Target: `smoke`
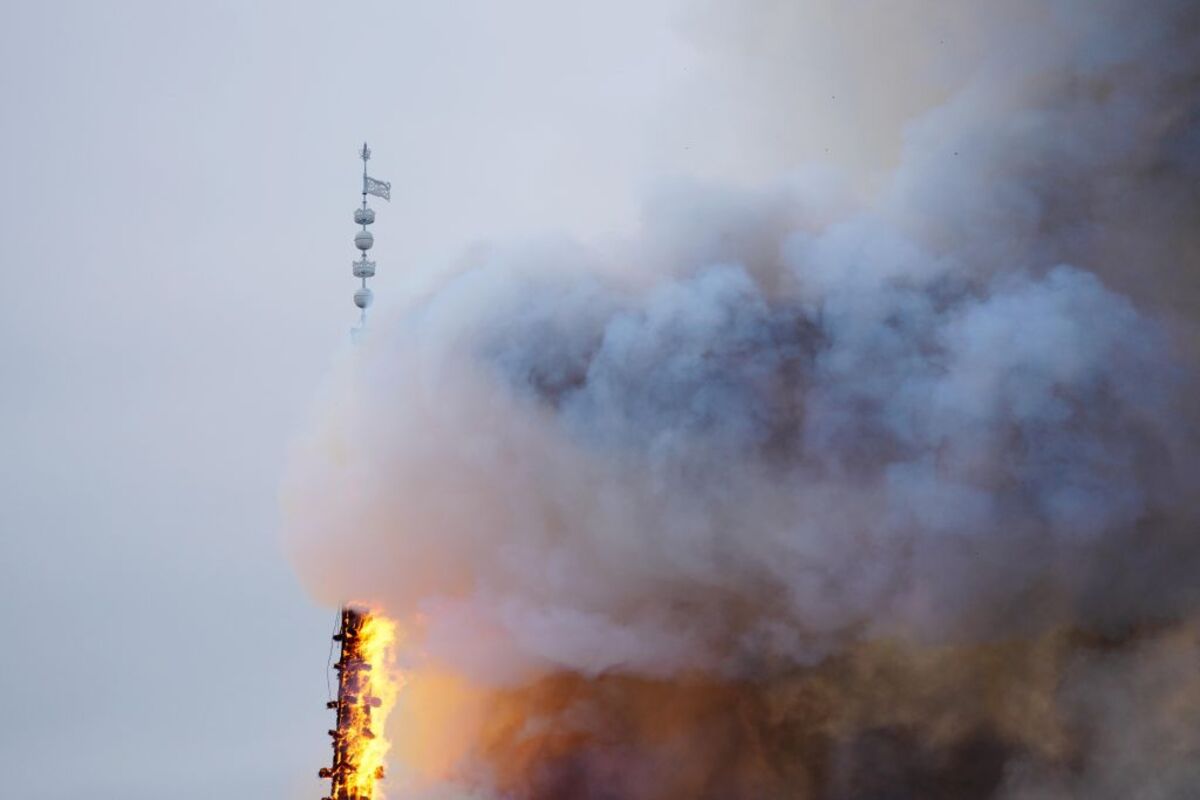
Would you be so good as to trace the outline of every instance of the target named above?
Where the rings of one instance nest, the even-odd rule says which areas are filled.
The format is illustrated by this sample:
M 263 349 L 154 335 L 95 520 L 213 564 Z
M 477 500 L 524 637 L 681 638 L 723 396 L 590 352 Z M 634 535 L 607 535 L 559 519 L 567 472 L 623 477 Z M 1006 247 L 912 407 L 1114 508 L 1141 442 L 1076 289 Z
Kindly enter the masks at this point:
M 844 65 L 877 128 L 856 141 L 851 165 L 801 166 L 813 141 L 774 136 L 756 165 L 777 174 L 752 188 L 716 181 L 676 181 L 650 199 L 637 236 L 599 249 L 555 241 L 478 250 L 373 335 L 342 368 L 286 484 L 290 546 L 304 579 L 325 602 L 370 597 L 410 622 L 409 746 L 414 780 L 433 796 L 621 798 L 1184 797 L 1199 781 L 1200 711 L 1196 384 L 1200 169 L 1200 15 L 1190 2 L 1065 1 L 944 9 L 909 1 L 908 12 L 766 3 L 699 7 L 692 31 L 733 86 L 756 81 L 755 135 L 795 121 L 787 103 L 798 52 L 786 44 L 832 30 L 853 41 Z M 885 53 L 905 53 L 890 81 L 870 42 L 887 33 Z M 956 32 L 972 41 L 945 58 L 921 50 Z M 770 29 L 760 53 L 739 37 Z

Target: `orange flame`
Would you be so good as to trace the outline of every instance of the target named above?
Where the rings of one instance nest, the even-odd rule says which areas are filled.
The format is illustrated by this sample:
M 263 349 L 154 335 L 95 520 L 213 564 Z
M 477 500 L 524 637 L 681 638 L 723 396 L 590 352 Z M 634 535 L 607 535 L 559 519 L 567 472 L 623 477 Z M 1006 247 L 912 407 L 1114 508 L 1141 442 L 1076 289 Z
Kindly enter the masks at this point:
M 380 705 L 374 709 L 371 720 L 372 738 L 360 737 L 351 742 L 350 749 L 356 768 L 347 781 L 348 789 L 364 797 L 371 797 L 377 777 L 382 777 L 390 743 L 386 735 L 386 720 L 395 704 L 399 686 L 392 676 L 394 646 L 396 641 L 396 624 L 390 619 L 373 614 L 366 618 L 361 631 L 363 659 L 372 667 L 367 674 L 366 694 L 380 699 Z M 383 793 L 375 793 L 376 797 L 383 798 Z

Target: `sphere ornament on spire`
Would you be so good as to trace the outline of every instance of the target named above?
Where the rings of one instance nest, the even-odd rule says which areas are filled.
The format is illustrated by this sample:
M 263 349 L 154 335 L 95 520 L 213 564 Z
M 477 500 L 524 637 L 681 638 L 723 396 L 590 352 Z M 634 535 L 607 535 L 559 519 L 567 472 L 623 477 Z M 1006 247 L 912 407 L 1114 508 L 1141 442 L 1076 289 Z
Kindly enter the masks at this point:
M 363 162 L 362 181 L 362 205 L 354 211 L 354 222 L 362 227 L 354 236 L 354 243 L 361 255 L 358 259 L 352 262 L 352 272 L 355 278 L 360 279 L 361 284 L 353 296 L 354 303 L 361 311 L 359 327 L 352 329 L 352 337 L 356 342 L 363 333 L 366 325 L 366 311 L 373 301 L 373 294 L 367 285 L 367 279 L 375 276 L 377 263 L 367 258 L 367 252 L 374 246 L 374 236 L 367 227 L 375 222 L 375 211 L 367 205 L 368 194 L 390 201 L 391 183 L 368 176 L 367 163 L 371 156 L 371 152 L 365 141 L 359 154 Z

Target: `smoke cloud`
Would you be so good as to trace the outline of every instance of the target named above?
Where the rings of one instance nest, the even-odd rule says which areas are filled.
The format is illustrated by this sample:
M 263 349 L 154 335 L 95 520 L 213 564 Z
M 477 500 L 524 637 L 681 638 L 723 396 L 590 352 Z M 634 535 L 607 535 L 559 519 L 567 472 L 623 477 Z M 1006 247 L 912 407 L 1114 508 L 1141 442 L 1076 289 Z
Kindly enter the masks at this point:
M 753 83 L 745 130 L 774 144 L 754 151 L 756 186 L 698 179 L 665 185 L 648 202 L 637 236 L 596 248 L 558 241 L 478 249 L 375 332 L 340 368 L 286 484 L 290 547 L 302 576 L 324 602 L 369 597 L 410 623 L 410 687 L 397 715 L 413 784 L 430 797 L 580 798 L 1189 797 L 1200 782 L 1200 539 L 1197 535 L 1197 270 L 1200 210 L 1200 17 L 1192 2 L 1060 1 L 1007 4 L 889 5 L 701 4 L 690 17 L 691 31 L 725 80 L 715 95 Z M 793 138 L 789 89 L 813 83 L 797 71 L 815 58 L 846 84 L 847 113 Z M 823 160 L 812 150 L 839 125 L 869 123 L 846 155 Z M 854 43 L 841 55 L 792 45 L 831 35 Z

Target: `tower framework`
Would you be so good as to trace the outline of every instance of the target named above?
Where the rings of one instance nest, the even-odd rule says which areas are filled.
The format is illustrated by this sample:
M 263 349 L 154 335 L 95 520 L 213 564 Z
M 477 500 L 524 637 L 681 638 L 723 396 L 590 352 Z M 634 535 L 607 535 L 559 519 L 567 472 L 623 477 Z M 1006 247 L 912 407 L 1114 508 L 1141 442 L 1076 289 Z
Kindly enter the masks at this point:
M 362 743 L 374 739 L 376 734 L 371 728 L 372 711 L 382 706 L 382 699 L 370 693 L 370 672 L 372 668 L 364 651 L 364 628 L 371 617 L 369 612 L 347 606 L 342 609 L 340 627 L 333 640 L 340 643 L 340 658 L 333 666 L 338 675 L 337 699 L 328 702 L 327 707 L 336 711 L 336 727 L 328 732 L 332 739 L 333 758 L 331 767 L 320 769 L 319 777 L 331 779 L 330 795 L 322 800 L 371 800 L 375 797 L 374 782 L 384 777 L 384 767 L 378 766 L 372 774 L 364 776 L 359 762 Z

